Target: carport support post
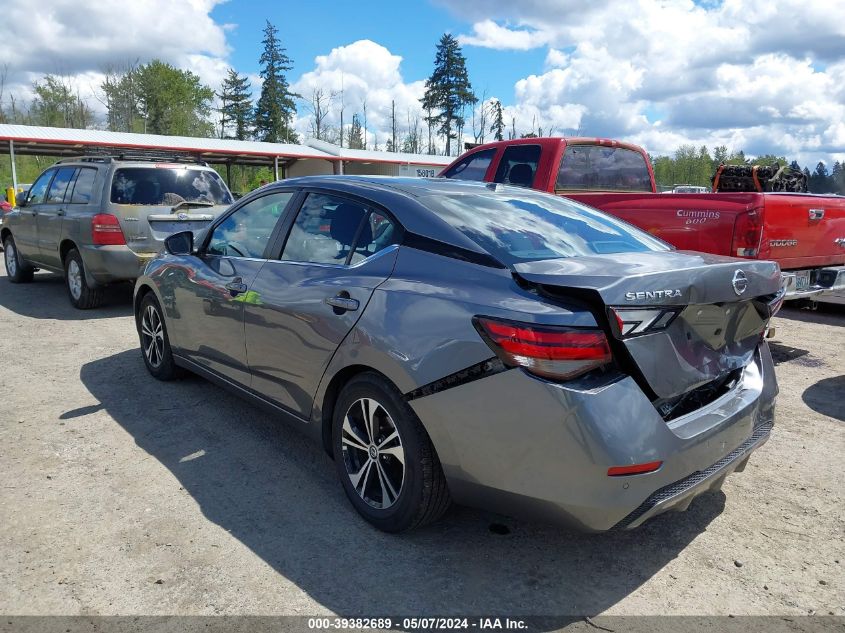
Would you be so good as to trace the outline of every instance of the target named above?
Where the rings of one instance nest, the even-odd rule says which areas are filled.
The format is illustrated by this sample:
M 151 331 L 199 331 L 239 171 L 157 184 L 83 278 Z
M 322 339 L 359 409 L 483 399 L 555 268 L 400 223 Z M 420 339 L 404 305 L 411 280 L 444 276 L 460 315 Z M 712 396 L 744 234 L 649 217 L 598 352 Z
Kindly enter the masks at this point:
M 12 182 L 15 193 L 17 193 L 16 167 L 15 155 L 14 150 L 14 140 L 10 139 L 9 144 L 11 166 L 11 170 Z
M 279 163 L 278 156 L 274 156 L 274 162 L 273 173 L 274 181 L 278 181 L 279 179 Z
M 225 165 L 226 167 L 226 182 L 227 186 L 231 191 L 231 162 L 227 161 Z

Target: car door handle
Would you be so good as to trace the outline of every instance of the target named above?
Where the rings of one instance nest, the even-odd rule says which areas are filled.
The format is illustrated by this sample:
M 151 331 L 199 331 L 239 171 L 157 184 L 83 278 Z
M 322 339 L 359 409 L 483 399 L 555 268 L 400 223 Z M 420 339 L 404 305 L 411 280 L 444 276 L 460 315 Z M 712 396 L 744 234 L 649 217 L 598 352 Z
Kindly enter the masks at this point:
M 225 287 L 230 293 L 233 297 L 243 293 L 247 292 L 248 288 L 246 284 L 243 283 L 242 278 L 238 277 L 232 281 L 226 284 Z
M 330 305 L 338 311 L 356 311 L 359 307 L 359 301 L 347 296 L 338 295 L 336 296 L 325 299 L 326 304 Z
M 65 213 L 65 209 L 59 209 L 56 214 L 58 216 L 64 216 L 66 212 Z
M 824 219 L 825 209 L 812 208 L 814 209 L 809 209 L 809 219 L 812 221 L 816 221 Z

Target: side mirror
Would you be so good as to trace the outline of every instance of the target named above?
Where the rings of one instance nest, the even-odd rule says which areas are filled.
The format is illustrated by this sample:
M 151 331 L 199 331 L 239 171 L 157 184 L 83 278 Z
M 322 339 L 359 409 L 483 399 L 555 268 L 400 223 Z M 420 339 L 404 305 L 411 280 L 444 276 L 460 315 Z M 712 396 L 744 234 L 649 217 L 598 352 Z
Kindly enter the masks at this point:
M 183 231 L 169 236 L 164 241 L 164 248 L 166 252 L 172 255 L 189 255 L 193 254 L 194 248 L 194 236 L 192 231 Z
M 26 207 L 27 205 L 27 194 L 22 194 L 22 196 L 20 199 L 16 199 L 16 207 L 21 208 Z

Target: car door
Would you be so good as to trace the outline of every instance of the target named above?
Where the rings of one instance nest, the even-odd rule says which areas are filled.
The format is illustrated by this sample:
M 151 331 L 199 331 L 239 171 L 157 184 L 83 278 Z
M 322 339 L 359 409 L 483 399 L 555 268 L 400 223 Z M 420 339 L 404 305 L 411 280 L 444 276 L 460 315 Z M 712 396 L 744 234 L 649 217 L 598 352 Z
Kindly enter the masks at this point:
M 76 176 L 78 169 L 74 167 L 59 167 L 48 189 L 44 203 L 37 206 L 36 225 L 39 260 L 45 266 L 61 269 L 62 265 L 59 249 L 62 232 L 62 224 L 66 213 L 65 200 L 66 193 L 73 190 L 71 185 Z M 66 200 L 70 201 L 70 195 Z
M 311 406 L 318 383 L 332 355 L 360 317 L 375 288 L 389 277 L 394 267 L 401 230 L 387 212 L 362 201 L 319 192 L 309 192 L 295 215 L 288 220 L 289 231 L 279 257 L 268 259 L 251 286 L 252 299 L 244 304 L 245 335 L 253 390 L 270 400 L 306 418 L 310 416 Z
M 276 191 L 245 201 L 229 212 L 214 226 L 194 262 L 194 266 L 179 279 L 169 282 L 174 304 L 178 310 L 172 324 L 181 355 L 218 374 L 244 386 L 249 386 L 250 380 L 244 341 L 244 306 L 253 300 L 250 286 L 266 260 L 265 253 L 287 205 L 294 195 L 294 191 Z
M 50 184 L 56 172 L 56 169 L 48 169 L 35 181 L 28 191 L 25 203 L 20 209 L 20 214 L 13 228 L 13 236 L 18 250 L 22 258 L 38 263 L 40 259 L 39 253 L 37 227 L 37 219 L 40 208 L 44 205 Z

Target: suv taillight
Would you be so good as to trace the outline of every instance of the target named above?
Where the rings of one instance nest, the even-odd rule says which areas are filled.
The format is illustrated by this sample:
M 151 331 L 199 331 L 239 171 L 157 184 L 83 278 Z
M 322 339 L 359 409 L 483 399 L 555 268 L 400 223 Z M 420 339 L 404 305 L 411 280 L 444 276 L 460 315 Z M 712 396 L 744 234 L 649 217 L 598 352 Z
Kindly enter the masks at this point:
M 601 330 L 593 329 L 541 326 L 530 324 L 496 320 L 488 317 L 475 317 L 474 323 L 479 332 L 504 364 L 513 367 L 521 367 L 538 376 L 555 380 L 570 379 L 611 362 L 611 352 L 607 339 Z
M 738 257 L 758 257 L 762 237 L 763 227 L 761 214 L 759 210 L 754 209 L 739 214 L 736 219 L 735 223 L 732 243 L 731 254 Z
M 92 240 L 94 245 L 122 245 L 126 244 L 125 238 L 117 217 L 109 214 L 97 214 L 92 219 Z

